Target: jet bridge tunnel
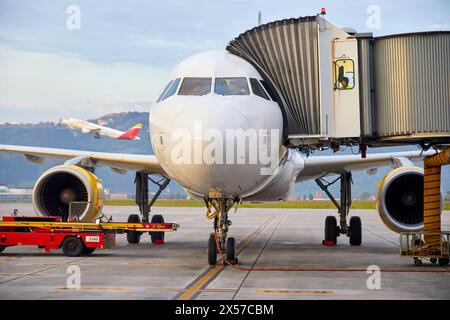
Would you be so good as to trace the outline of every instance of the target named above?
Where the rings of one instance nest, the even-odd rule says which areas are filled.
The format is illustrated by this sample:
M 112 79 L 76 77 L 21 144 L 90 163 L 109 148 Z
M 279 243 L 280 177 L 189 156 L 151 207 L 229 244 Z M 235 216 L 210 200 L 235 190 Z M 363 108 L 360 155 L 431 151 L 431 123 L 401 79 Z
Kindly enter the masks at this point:
M 229 43 L 227 50 L 250 62 L 271 85 L 276 93 L 285 118 L 285 143 L 291 147 L 309 150 L 327 146 L 354 145 L 384 146 L 391 144 L 404 144 L 441 145 L 450 143 L 450 32 L 426 32 L 374 37 L 370 34 L 348 33 L 325 20 L 322 16 L 311 16 L 277 21 L 256 27 L 243 33 Z

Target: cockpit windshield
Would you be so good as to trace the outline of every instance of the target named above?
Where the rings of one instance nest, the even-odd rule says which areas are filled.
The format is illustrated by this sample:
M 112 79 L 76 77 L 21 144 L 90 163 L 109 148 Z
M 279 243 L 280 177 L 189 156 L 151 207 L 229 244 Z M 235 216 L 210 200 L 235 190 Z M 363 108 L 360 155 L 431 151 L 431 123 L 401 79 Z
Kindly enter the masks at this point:
M 184 78 L 179 91 L 177 95 L 196 95 L 200 96 L 208 94 L 211 92 L 211 88 L 212 78 L 201 78 L 187 77 L 185 78 Z
M 214 93 L 221 95 L 250 95 L 249 89 L 246 78 L 242 77 L 235 77 L 233 78 L 215 78 L 215 86 Z

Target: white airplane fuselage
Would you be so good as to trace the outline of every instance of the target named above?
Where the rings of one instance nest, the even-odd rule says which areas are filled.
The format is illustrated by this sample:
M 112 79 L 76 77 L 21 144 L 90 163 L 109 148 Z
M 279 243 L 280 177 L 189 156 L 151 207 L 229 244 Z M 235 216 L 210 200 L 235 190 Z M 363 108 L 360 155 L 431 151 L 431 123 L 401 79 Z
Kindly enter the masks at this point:
M 152 107 L 150 114 L 150 131 L 152 146 L 155 154 L 168 175 L 182 185 L 191 196 L 203 197 L 216 191 L 225 197 L 238 197 L 258 200 L 258 195 L 264 194 L 264 201 L 285 199 L 292 188 L 296 174 L 303 160 L 299 154 L 282 146 L 283 118 L 279 105 L 274 101 L 254 94 L 250 79 L 263 80 L 256 69 L 243 59 L 223 51 L 210 51 L 192 56 L 178 65 L 170 75 L 169 80 L 180 79 L 174 94 L 161 100 Z M 249 88 L 249 94 L 237 95 L 223 95 L 215 92 L 216 82 L 225 79 L 244 78 Z M 185 78 L 210 78 L 212 82 L 210 92 L 200 95 L 179 94 Z M 264 169 L 268 167 L 267 162 L 263 163 L 261 156 L 269 153 L 268 149 L 272 152 L 276 152 L 277 158 L 273 161 L 277 168 L 281 158 L 284 159 L 279 171 L 275 170 L 272 174 L 264 173 Z M 234 134 L 247 137 L 243 140 L 230 138 Z M 248 137 L 257 135 L 257 145 Z M 270 148 L 266 147 L 269 141 Z

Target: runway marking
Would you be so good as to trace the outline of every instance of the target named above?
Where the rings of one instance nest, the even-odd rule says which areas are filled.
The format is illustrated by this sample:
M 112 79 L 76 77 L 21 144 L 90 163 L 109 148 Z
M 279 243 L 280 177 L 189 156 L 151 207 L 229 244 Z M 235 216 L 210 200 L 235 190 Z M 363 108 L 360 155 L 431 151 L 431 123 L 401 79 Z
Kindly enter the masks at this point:
M 224 269 L 226 265 L 222 264 L 216 265 L 205 274 L 200 276 L 201 277 L 185 290 L 185 292 L 178 297 L 177 300 L 189 300 L 201 290 L 208 283 L 218 276 L 220 272 Z M 274 219 L 273 217 L 270 217 L 262 224 L 251 234 L 242 241 L 240 243 L 236 251 L 238 254 L 249 245 L 248 244 L 258 236 Z
M 54 288 L 54 291 L 58 291 L 61 292 L 65 291 L 69 292 L 122 292 L 129 292 L 133 291 L 129 288 L 111 288 L 107 287 L 103 288 L 91 288 L 87 287 L 87 288 L 74 289 L 66 288 Z
M 259 289 L 255 291 L 258 294 L 296 294 L 317 295 L 331 295 L 335 294 L 335 291 L 329 290 L 281 290 Z

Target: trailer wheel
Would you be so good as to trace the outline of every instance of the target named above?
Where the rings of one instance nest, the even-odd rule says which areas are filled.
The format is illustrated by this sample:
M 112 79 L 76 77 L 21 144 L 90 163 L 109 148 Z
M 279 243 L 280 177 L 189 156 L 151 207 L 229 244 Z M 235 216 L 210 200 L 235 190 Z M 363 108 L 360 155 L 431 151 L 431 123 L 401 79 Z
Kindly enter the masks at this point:
M 128 243 L 133 244 L 135 244 L 139 243 L 141 235 L 141 233 L 136 231 L 127 231 L 127 239 Z M 140 223 L 140 219 L 139 215 L 135 214 L 133 214 L 128 217 L 128 223 Z
M 0 246 L 0 252 L 4 251 L 5 250 L 5 246 Z
M 155 244 L 163 244 L 164 242 L 165 233 L 163 232 L 149 232 L 151 237 L 151 242 Z M 151 223 L 164 223 L 164 219 L 162 215 L 153 215 L 151 221 Z
M 440 266 L 444 266 L 448 265 L 450 260 L 448 259 L 450 258 L 440 258 L 439 257 L 438 262 Z
M 89 255 L 93 253 L 96 249 L 97 248 L 90 248 L 84 247 L 83 254 L 85 255 Z
M 62 248 L 64 255 L 71 257 L 76 257 L 80 256 L 83 252 L 85 247 L 83 241 L 80 239 L 76 237 L 69 237 L 64 240 L 64 241 L 62 245 Z

